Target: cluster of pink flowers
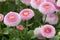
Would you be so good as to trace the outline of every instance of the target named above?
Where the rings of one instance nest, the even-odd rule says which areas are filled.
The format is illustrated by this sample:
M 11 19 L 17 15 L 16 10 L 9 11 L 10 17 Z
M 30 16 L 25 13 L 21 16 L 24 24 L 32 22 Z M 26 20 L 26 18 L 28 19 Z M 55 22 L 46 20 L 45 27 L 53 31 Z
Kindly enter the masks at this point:
M 34 31 L 34 35 L 38 38 L 40 39 L 47 38 L 51 38 L 55 36 L 56 32 L 55 28 L 51 25 L 47 24 L 45 25 L 44 25 L 35 29 Z
M 21 10 L 19 14 L 16 12 L 8 12 L 5 16 L 2 14 L 0 14 L 0 22 L 2 22 L 3 21 L 6 26 L 11 27 L 15 27 L 15 25 L 18 30 L 23 30 L 24 29 L 23 25 L 19 25 L 21 21 L 21 20 L 25 20 L 26 21 L 31 19 L 34 15 L 34 14 L 33 10 L 29 9 L 25 9 Z
M 27 6 L 28 3 L 28 5 L 34 7 L 32 8 L 37 9 L 42 13 L 44 18 L 41 19 L 45 20 L 45 16 L 44 15 L 46 15 L 46 17 L 47 15 L 46 20 L 49 24 L 57 24 L 58 22 L 58 18 L 57 14 L 55 14 L 60 11 L 60 0 L 57 0 L 57 3 L 56 0 L 21 0 L 23 4 L 24 2 Z M 24 19 L 22 20 L 24 20 L 27 18 Z M 55 11 L 56 13 L 54 13 Z M 33 15 L 33 14 L 32 13 L 32 15 Z M 50 15 L 51 15 L 51 16 L 50 17 Z M 27 20 L 28 20 L 29 19 L 27 19 Z M 47 21 L 47 20 L 48 20 L 49 21 Z
M 43 3 L 48 2 L 49 2 L 51 3 L 47 5 L 51 6 L 55 6 L 56 9 L 59 10 L 60 10 L 60 4 L 60 0 L 57 0 L 57 3 L 56 0 L 20 0 L 21 2 L 27 5 L 31 6 L 36 9 L 39 9 L 40 4 L 41 5 L 46 5 Z M 53 9 L 53 7 L 48 7 L 51 8 Z M 44 4 L 41 4 L 42 3 Z M 51 4 L 52 5 L 50 5 L 50 4 Z M 59 8 L 59 9 L 58 9 L 58 8 Z
M 26 20 L 26 21 L 31 19 L 34 15 L 34 14 L 33 10 L 29 9 L 23 9 L 19 14 L 15 12 L 10 12 L 5 15 L 4 20 L 4 24 L 8 26 L 18 26 L 21 21 L 22 20 Z M 3 20 L 2 16 L 3 17 L 0 13 L 0 17 L 1 21 L 0 19 L 1 22 Z M 20 27 L 18 27 L 20 30 L 21 25 Z M 22 30 L 22 29 L 21 28 L 21 30 Z
M 39 39 L 50 38 L 54 37 L 56 33 L 56 31 L 54 27 L 54 26 L 48 24 L 57 24 L 58 22 L 58 17 L 57 12 L 59 12 L 60 10 L 60 0 L 57 0 L 57 3 L 56 0 L 20 0 L 21 2 L 27 5 L 31 6 L 35 9 L 37 9 L 43 14 L 42 21 L 43 19 L 43 23 L 44 21 L 50 23 L 45 25 L 44 25 L 35 29 L 34 32 L 35 36 Z M 26 8 L 28 9 L 24 9 L 19 12 L 19 14 L 16 12 L 10 12 L 5 15 L 5 18 L 1 13 L 0 16 L 0 22 L 3 21 L 4 18 L 4 24 L 8 26 L 17 26 L 15 27 L 19 30 L 23 30 L 24 29 L 23 25 L 19 25 L 21 21 L 21 20 L 26 21 L 30 20 L 33 16 L 34 18 L 34 14 L 33 10 Z

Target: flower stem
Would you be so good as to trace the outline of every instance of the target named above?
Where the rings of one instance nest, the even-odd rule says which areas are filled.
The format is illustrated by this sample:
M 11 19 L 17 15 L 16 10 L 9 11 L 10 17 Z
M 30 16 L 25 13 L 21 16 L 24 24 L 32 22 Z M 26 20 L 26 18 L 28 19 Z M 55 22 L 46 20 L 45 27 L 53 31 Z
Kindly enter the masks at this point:
M 44 23 L 45 25 L 47 15 L 45 15 Z
M 26 27 L 28 27 L 28 21 L 26 21 Z

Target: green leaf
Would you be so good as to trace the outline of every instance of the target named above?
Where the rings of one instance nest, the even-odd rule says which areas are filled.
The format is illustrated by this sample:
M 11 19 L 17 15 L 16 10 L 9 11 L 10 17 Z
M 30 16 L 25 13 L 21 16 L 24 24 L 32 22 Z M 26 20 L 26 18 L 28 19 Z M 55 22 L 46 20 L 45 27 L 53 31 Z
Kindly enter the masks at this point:
M 27 38 L 32 39 L 34 39 L 35 38 L 34 33 L 33 29 L 32 31 L 31 29 L 29 32 L 28 30 L 27 37 Z
M 20 40 L 20 38 L 16 38 L 14 37 L 9 40 Z
M 9 34 L 10 32 L 11 31 L 14 29 L 10 28 L 4 28 L 3 30 L 3 34 Z
M 48 40 L 59 40 L 60 38 L 59 36 L 56 36 L 54 37 Z

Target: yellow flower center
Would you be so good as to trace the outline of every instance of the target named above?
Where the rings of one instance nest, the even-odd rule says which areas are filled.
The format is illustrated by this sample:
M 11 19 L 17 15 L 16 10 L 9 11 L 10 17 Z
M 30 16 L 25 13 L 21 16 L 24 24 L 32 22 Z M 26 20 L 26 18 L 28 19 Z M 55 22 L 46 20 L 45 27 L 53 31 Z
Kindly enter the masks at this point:
M 49 33 L 50 32 L 47 28 L 46 32 Z
M 51 6 L 47 4 L 48 5 L 43 6 L 47 9 Z
M 28 12 L 24 12 L 24 16 L 27 16 L 29 13 Z
M 36 2 L 40 2 L 40 0 L 36 0 Z
M 46 34 L 47 33 L 50 33 L 52 31 L 50 30 L 52 29 L 49 28 L 45 29 Z
M 11 14 L 10 19 L 13 19 L 16 18 L 12 15 Z

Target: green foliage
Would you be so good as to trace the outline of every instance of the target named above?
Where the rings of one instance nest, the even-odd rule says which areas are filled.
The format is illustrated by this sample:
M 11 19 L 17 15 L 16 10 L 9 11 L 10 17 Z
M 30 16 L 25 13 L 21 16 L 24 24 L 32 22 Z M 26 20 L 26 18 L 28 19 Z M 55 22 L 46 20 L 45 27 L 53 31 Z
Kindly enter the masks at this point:
M 60 36 L 56 36 L 50 39 L 48 40 L 60 40 Z

